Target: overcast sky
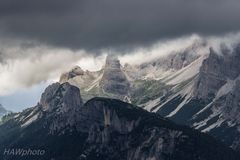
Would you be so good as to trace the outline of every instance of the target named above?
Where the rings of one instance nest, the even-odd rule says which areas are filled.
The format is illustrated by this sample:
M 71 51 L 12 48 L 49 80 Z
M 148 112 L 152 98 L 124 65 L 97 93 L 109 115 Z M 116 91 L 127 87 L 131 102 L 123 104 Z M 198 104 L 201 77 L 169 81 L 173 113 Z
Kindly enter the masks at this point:
M 66 47 L 74 49 L 96 49 L 108 47 L 131 47 L 134 45 L 147 45 L 159 39 L 179 36 L 192 33 L 207 34 L 221 34 L 239 30 L 240 26 L 240 0 L 0 0 L 0 26 L 2 37 L 33 39 L 45 43 L 59 47 Z
M 117 54 L 121 54 L 123 62 L 127 60 L 129 53 L 133 53 L 136 59 L 140 59 L 135 55 L 144 49 L 154 46 L 156 50 L 151 52 L 165 52 L 169 50 L 164 44 L 171 44 L 170 47 L 180 47 L 186 45 L 188 41 L 186 37 L 190 39 L 199 35 L 204 37 L 213 36 L 220 37 L 229 33 L 237 33 L 240 29 L 240 0 L 0 0 L 0 103 L 6 100 L 6 96 L 16 95 L 21 90 L 48 82 L 57 78 L 61 72 L 66 71 L 70 67 L 76 64 L 80 65 L 91 70 L 95 70 L 101 66 L 104 59 L 104 55 L 110 50 Z M 150 50 L 144 50 L 145 54 Z

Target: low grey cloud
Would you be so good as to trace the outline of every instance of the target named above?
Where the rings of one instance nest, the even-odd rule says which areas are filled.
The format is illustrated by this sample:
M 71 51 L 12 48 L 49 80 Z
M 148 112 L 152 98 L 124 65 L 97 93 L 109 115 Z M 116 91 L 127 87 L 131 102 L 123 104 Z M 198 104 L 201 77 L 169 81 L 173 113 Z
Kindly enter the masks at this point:
M 203 35 L 218 35 L 239 30 L 240 26 L 240 22 L 239 18 L 240 12 L 240 0 L 146 0 L 57 0 L 0 0 L 0 29 L 1 37 L 27 39 L 35 40 L 46 44 L 74 49 L 96 50 L 104 48 L 125 48 L 148 45 L 160 39 L 166 39 L 193 33 L 197 33 Z
M 2 59 L 3 63 L 0 63 L 0 96 L 11 94 L 19 90 L 24 88 L 28 88 L 40 83 L 45 82 L 49 80 L 57 80 L 61 73 L 68 70 L 72 67 L 77 64 L 78 61 L 82 59 L 82 57 L 86 57 L 86 53 L 84 51 L 80 50 L 74 52 L 68 49 L 61 49 L 47 46 L 43 45 L 27 48 L 21 46 L 15 45 L 17 46 L 5 47 L 1 47 L 2 53 L 1 51 Z

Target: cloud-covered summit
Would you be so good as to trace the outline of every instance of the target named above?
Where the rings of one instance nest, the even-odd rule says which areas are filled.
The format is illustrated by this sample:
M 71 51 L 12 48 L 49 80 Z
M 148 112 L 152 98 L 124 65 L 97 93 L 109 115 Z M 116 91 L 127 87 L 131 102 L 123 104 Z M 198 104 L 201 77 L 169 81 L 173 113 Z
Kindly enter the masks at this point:
M 75 51 L 70 49 L 54 47 L 44 45 L 22 44 L 14 43 L 14 44 L 1 47 L 0 45 L 0 58 L 2 62 L 0 65 L 0 96 L 10 94 L 24 88 L 28 88 L 38 84 L 52 80 L 58 80 L 60 74 L 68 70 L 77 64 L 85 70 L 100 70 L 104 64 L 107 52 L 103 51 L 101 55 L 95 56 L 95 54 L 82 50 L 77 50 Z M 126 62 L 133 65 L 140 64 L 164 56 L 174 53 L 178 53 L 195 44 L 205 44 L 202 51 L 195 54 L 208 54 L 211 46 L 217 53 L 221 54 L 220 50 L 221 44 L 225 44 L 228 49 L 230 49 L 240 42 L 240 33 L 233 34 L 228 34 L 224 36 L 214 37 L 203 37 L 195 34 L 188 36 L 179 37 L 175 39 L 159 41 L 148 47 L 139 47 L 125 54 L 118 55 L 118 56 L 123 66 Z
M 240 27 L 240 22 L 239 18 L 240 12 L 240 0 L 146 0 L 56 0 L 0 0 L 0 32 L 2 38 L 8 37 L 15 38 L 35 40 L 51 45 L 76 49 L 94 50 L 102 48 L 123 48 L 150 44 L 160 39 L 164 39 L 174 37 L 195 33 L 207 35 L 217 35 L 238 30 Z
M 93 69 L 100 68 L 104 59 L 104 55 L 110 51 L 114 53 L 120 53 L 120 58 L 122 62 L 140 62 L 147 59 L 153 59 L 160 54 L 164 55 L 169 53 L 173 49 L 178 50 L 185 47 L 194 40 L 191 35 L 195 33 L 201 38 L 214 36 L 219 37 L 211 39 L 211 46 L 218 46 L 226 33 L 237 33 L 240 28 L 240 0 L 128 0 L 0 0 L 0 96 L 16 92 L 18 90 L 26 88 L 51 80 L 56 79 L 60 73 L 66 70 L 73 65 L 78 64 L 85 69 Z M 227 37 L 227 41 L 231 41 L 240 42 L 240 37 L 238 33 L 233 36 Z

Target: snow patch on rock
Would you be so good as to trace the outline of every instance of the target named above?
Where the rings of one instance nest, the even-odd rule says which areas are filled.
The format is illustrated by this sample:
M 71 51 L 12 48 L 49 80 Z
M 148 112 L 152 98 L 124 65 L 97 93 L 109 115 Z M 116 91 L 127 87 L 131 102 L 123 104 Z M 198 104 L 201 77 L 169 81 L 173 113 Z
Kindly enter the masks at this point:
M 39 115 L 39 113 L 36 114 L 30 118 L 25 122 L 23 122 L 25 123 L 21 125 L 21 127 L 25 127 L 29 125 L 33 122 L 37 120 Z

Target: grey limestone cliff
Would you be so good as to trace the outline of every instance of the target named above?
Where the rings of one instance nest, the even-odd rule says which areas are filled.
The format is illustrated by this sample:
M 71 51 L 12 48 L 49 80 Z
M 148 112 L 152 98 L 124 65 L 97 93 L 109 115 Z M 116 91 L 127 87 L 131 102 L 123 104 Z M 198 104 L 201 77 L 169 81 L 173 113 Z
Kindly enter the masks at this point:
M 129 83 L 124 72 L 121 69 L 121 65 L 119 61 L 115 56 L 111 56 L 109 55 L 106 60 L 105 66 L 104 67 L 104 71 L 100 84 L 105 92 L 120 95 L 127 95 L 128 93 L 130 84 Z

